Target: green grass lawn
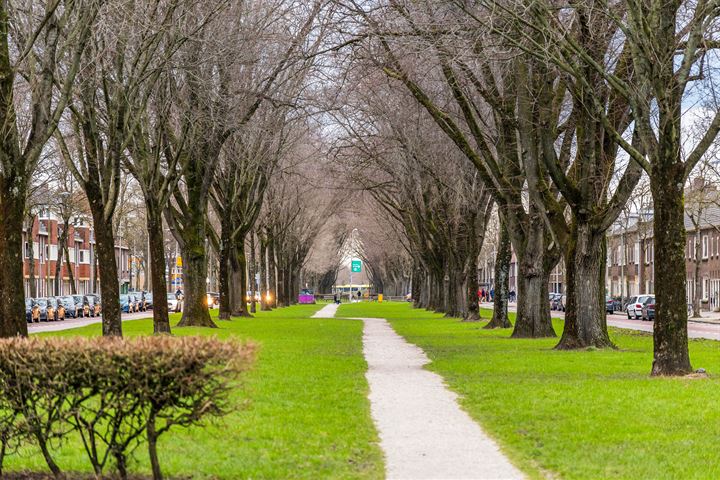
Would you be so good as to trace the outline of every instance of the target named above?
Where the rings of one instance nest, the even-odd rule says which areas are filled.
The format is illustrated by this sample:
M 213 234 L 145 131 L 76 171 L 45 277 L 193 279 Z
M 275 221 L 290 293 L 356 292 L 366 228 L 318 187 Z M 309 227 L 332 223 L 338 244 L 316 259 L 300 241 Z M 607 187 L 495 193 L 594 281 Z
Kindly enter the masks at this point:
M 259 313 L 256 318 L 217 322 L 221 329 L 177 328 L 172 333 L 179 335 L 215 335 L 223 339 L 236 338 L 249 339 L 261 345 L 257 363 L 247 375 L 245 385 L 235 395 L 239 404 L 248 398 L 247 405 L 213 424 L 188 430 L 176 429 L 161 439 L 160 457 L 165 474 L 172 476 L 227 479 L 250 478 L 382 478 L 383 462 L 376 431 L 371 421 L 367 396 L 368 387 L 364 376 L 367 366 L 362 355 L 362 324 L 358 321 L 308 318 L 321 306 L 309 305 Z M 91 472 L 79 440 L 74 440 L 60 447 L 56 459 L 65 471 Z M 45 463 L 37 452 L 29 450 L 7 459 L 8 470 L 46 471 Z M 146 335 L 153 331 L 150 319 L 123 323 L 125 336 Z M 130 468 L 134 472 L 149 473 L 149 462 L 142 446 Z M 100 335 L 100 324 L 56 333 L 51 335 Z M 173 324 L 180 319 L 174 315 Z
M 527 340 L 509 339 L 511 330 L 490 331 L 482 329 L 480 323 L 465 323 L 421 310 L 414 310 L 406 303 L 359 303 L 340 307 L 339 315 L 350 317 L 383 317 L 388 319 L 398 333 L 424 349 L 433 362 L 427 367 L 443 376 L 451 388 L 462 396 L 462 405 L 499 443 L 513 461 L 532 477 L 552 476 L 589 479 L 609 478 L 646 479 L 720 479 L 720 342 L 706 340 L 691 340 L 690 350 L 693 367 L 705 367 L 712 376 L 708 379 L 649 378 L 652 359 L 652 336 L 611 328 L 611 337 L 620 350 L 563 352 L 551 350 L 557 339 Z M 563 324 L 559 320 L 555 326 L 559 334 Z

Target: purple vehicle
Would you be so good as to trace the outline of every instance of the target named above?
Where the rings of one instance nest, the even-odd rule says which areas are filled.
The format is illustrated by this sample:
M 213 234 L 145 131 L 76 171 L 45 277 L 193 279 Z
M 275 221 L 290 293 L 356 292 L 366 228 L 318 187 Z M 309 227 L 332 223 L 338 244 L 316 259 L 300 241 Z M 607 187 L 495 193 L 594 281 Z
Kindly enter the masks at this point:
M 301 304 L 315 304 L 315 298 L 314 293 L 312 290 L 306 289 L 302 289 L 298 297 L 298 303 Z

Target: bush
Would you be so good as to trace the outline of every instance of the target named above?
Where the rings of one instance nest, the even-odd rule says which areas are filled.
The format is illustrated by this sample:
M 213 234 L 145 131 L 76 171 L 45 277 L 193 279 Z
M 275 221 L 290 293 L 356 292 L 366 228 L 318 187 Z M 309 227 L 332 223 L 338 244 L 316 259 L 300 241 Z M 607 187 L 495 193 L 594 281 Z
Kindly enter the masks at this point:
M 54 447 L 73 431 L 79 434 L 90 462 L 96 474 L 101 475 L 112 458 L 120 478 L 127 478 L 127 456 L 143 441 L 147 442 L 154 478 L 162 478 L 157 451 L 158 437 L 173 427 L 197 424 L 206 417 L 223 415 L 231 408 L 228 397 L 232 384 L 239 374 L 253 362 L 255 346 L 199 337 L 175 337 L 159 336 L 127 340 L 112 338 L 2 339 L 0 345 L 0 475 L 5 454 L 31 439 L 40 449 L 49 468 L 57 478 L 63 474 L 51 455 Z

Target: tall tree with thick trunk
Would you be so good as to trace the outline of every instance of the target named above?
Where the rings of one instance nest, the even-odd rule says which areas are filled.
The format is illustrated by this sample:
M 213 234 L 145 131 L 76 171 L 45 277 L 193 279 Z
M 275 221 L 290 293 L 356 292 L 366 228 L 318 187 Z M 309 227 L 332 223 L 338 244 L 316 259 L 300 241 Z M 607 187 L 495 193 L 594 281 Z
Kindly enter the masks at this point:
M 0 258 L 0 337 L 27 336 L 27 328 L 24 311 L 23 258 L 22 234 L 26 199 L 31 177 L 46 143 L 56 129 L 72 90 L 75 77 L 80 67 L 81 59 L 98 7 L 97 2 L 88 0 L 71 2 L 61 1 L 38 2 L 32 9 L 20 8 L 10 2 L 0 3 L 0 138 Z M 58 77 L 58 59 L 61 55 L 68 61 L 62 77 Z M 29 112 L 19 114 L 17 110 L 25 94 L 30 107 Z M 19 118 L 28 119 L 24 126 Z M 20 134 L 20 129 L 26 130 L 27 134 Z

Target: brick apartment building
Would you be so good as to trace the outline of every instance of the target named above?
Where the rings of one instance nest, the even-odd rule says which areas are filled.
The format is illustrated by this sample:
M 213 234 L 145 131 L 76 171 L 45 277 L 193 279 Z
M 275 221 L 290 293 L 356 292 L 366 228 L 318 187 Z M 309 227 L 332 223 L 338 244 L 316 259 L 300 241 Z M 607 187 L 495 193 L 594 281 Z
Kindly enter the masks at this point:
M 654 293 L 654 269 L 655 261 L 663 261 L 655 258 L 653 244 L 652 218 L 634 218 L 627 228 L 615 228 L 608 234 L 608 251 L 606 284 L 609 295 L 623 297 L 644 293 Z M 685 214 L 685 227 L 687 231 L 687 241 L 685 250 L 686 268 L 686 296 L 689 304 L 694 298 L 696 259 L 696 246 L 699 246 L 699 262 L 700 294 L 703 309 L 712 310 L 720 307 L 720 206 L 708 206 L 704 211 L 699 221 L 699 232 L 689 215 Z
M 607 240 L 606 294 L 615 297 L 625 298 L 642 293 L 654 293 L 654 267 L 656 259 L 654 254 L 652 214 L 634 216 L 627 220 L 625 225 L 616 224 L 609 230 Z M 704 310 L 714 310 L 720 308 L 720 206 L 710 206 L 704 209 L 698 233 L 689 216 L 685 215 L 685 226 L 687 231 L 686 260 L 686 295 L 688 304 L 693 302 L 695 284 L 695 255 L 696 241 L 700 248 L 699 274 L 702 304 Z M 481 287 L 491 288 L 494 283 L 494 249 L 488 248 L 481 253 L 478 273 Z M 562 260 L 551 272 L 549 282 L 549 292 L 565 293 L 564 266 Z M 513 252 L 510 268 L 510 289 L 517 292 L 518 274 L 518 266 Z
M 69 259 L 63 258 L 59 277 L 55 276 L 57 264 L 60 254 L 58 241 L 62 233 L 63 223 L 46 210 L 35 217 L 32 222 L 27 221 L 23 231 L 24 252 L 23 250 L 25 295 L 30 296 L 30 283 L 34 281 L 37 297 L 54 296 L 56 285 L 60 284 L 60 295 L 71 294 L 71 271 L 77 294 L 81 294 L 99 292 L 99 277 L 96 266 L 94 233 L 91 226 L 80 220 L 69 226 L 68 241 Z M 121 291 L 127 291 L 130 281 L 130 254 L 129 249 L 119 242 L 115 249 L 119 280 Z M 31 262 L 35 264 L 31 270 Z

